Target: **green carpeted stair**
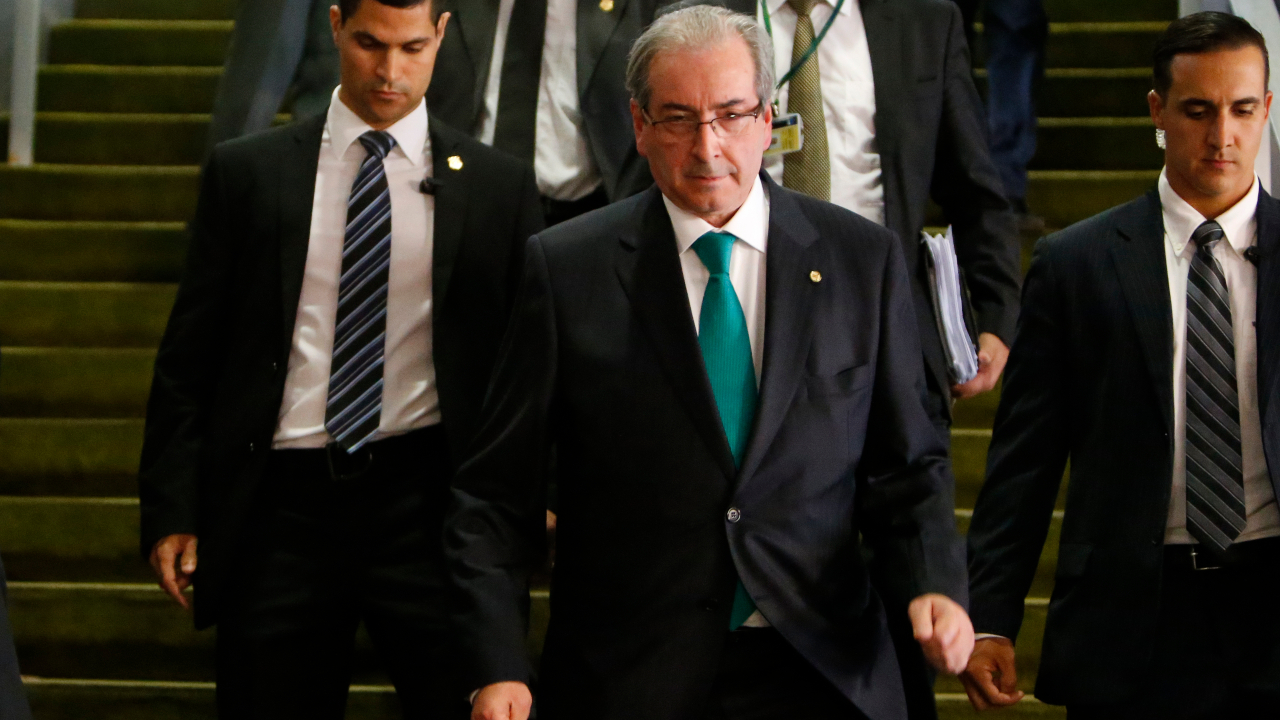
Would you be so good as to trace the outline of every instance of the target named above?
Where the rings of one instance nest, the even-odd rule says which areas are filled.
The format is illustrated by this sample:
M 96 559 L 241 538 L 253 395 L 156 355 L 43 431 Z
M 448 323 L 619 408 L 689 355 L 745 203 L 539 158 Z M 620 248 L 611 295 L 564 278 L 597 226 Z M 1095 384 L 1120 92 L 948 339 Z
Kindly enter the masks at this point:
M 41 71 L 35 168 L 0 167 L 0 393 L 0 545 L 9 571 L 12 620 L 37 720 L 92 717 L 113 720 L 212 719 L 212 635 L 193 632 L 188 617 L 156 588 L 136 552 L 138 516 L 135 478 L 151 367 L 185 255 L 183 225 L 193 210 L 205 131 L 237 0 L 78 0 L 78 17 L 52 30 L 49 65 Z M 1153 183 L 1161 163 L 1144 103 L 1153 37 L 1177 14 L 1175 0 L 1046 0 L 1052 24 L 1046 78 L 1041 94 L 1041 135 L 1029 192 L 1030 205 L 1058 228 L 1136 195 Z M 990 395 L 957 405 L 952 448 L 957 479 L 957 523 L 965 530 L 982 480 L 997 397 Z M 1057 517 L 1032 590 L 1019 649 L 1023 689 L 1031 690 L 1057 550 Z M 396 705 L 366 639 L 357 643 L 356 682 L 348 717 L 371 720 L 396 717 Z M 973 717 L 957 681 L 945 677 L 937 683 L 944 718 Z M 1013 719 L 1062 717 L 1061 710 L 1029 701 L 1002 715 Z M 534 591 L 535 627 L 529 646 L 539 647 L 548 608 L 546 591 Z

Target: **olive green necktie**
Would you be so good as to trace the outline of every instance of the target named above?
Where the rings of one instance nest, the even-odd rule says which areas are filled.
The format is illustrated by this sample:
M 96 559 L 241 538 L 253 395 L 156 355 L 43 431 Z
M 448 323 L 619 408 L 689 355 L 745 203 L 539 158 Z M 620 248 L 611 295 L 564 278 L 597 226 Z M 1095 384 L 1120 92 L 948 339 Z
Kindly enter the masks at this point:
M 825 201 L 830 200 L 830 162 L 822 97 L 818 56 L 815 52 L 796 72 L 789 83 L 788 112 L 797 113 L 803 118 L 804 134 L 804 145 L 801 150 L 787 154 L 784 159 L 783 183 L 786 187 Z M 787 0 L 797 15 L 792 58 L 792 67 L 799 63 L 815 39 L 814 26 L 809 14 L 818 0 Z

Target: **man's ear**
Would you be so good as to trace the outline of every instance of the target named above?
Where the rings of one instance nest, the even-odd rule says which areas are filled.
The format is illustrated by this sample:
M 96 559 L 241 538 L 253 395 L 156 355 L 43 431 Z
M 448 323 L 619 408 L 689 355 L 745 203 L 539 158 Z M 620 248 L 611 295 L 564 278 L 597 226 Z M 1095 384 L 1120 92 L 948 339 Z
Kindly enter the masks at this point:
M 1147 97 L 1150 115 L 1157 129 L 1163 129 L 1162 124 L 1163 121 L 1162 116 L 1164 108 L 1164 100 L 1154 88 L 1148 93 Z
M 633 119 L 633 125 L 638 153 L 643 157 L 647 157 L 647 153 L 644 138 L 644 133 L 645 121 L 642 109 L 636 100 L 632 99 L 630 102 L 630 108 Z
M 329 13 L 334 43 L 338 46 L 338 35 L 343 24 L 340 7 L 334 5 L 329 8 Z

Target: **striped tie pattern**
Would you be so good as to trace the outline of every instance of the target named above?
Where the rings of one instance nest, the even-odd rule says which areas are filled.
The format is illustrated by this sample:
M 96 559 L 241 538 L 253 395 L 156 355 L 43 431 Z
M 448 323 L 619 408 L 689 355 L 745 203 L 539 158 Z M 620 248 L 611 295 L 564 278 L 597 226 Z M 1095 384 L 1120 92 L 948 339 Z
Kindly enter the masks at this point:
M 354 181 L 349 201 L 345 232 L 325 426 L 334 441 L 349 452 L 357 451 L 375 434 L 380 425 L 383 378 L 388 281 L 391 252 L 391 202 L 383 160 L 396 144 L 393 136 L 381 131 L 369 131 L 358 139 L 368 152 Z
M 815 52 L 796 72 L 789 83 L 788 111 L 799 114 L 803 120 L 804 144 L 801 150 L 787 154 L 784 158 L 783 186 L 825 201 L 830 200 L 830 162 L 818 56 Z M 810 14 L 817 0 L 787 0 L 797 15 L 792 57 L 792 67 L 800 62 L 815 40 L 815 30 Z
M 1238 537 L 1246 522 L 1234 339 L 1228 288 L 1220 266 L 1212 254 L 1212 248 L 1226 236 L 1217 222 L 1205 221 L 1191 235 L 1197 249 L 1190 265 L 1187 294 L 1186 401 L 1186 490 L 1188 531 L 1203 544 L 1222 552 Z

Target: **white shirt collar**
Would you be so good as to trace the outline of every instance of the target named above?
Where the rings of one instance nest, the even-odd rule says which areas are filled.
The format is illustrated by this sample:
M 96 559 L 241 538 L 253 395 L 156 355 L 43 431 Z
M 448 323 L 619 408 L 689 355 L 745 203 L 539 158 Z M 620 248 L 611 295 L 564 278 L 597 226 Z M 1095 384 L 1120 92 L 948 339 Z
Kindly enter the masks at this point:
M 1166 170 L 1162 170 L 1159 180 L 1158 189 L 1163 211 L 1166 233 L 1176 255 L 1182 255 L 1193 233 L 1206 219 L 1174 191 L 1167 179 Z M 1236 252 L 1241 254 L 1256 242 L 1256 228 L 1254 224 L 1260 185 L 1256 176 L 1248 193 L 1238 202 L 1215 219 L 1222 228 L 1229 244 Z
M 663 200 L 671 220 L 676 238 L 678 251 L 682 253 L 690 249 L 695 242 L 707 232 L 718 231 L 728 232 L 762 253 L 766 251 L 768 227 L 768 198 L 761 180 L 758 175 L 745 202 L 723 228 L 715 228 L 701 218 L 677 207 L 670 199 L 663 195 Z
M 424 98 L 414 110 L 386 130 L 397 142 L 392 152 L 399 152 L 415 166 L 422 164 L 429 142 L 428 118 Z M 373 129 L 339 99 L 339 88 L 334 89 L 327 116 L 326 131 L 330 140 L 331 150 L 339 160 L 344 156 L 352 144 L 356 143 L 361 135 Z
M 787 5 L 788 0 L 766 0 L 768 9 L 771 15 L 775 15 L 779 13 L 783 6 Z M 840 10 L 840 16 L 848 16 L 859 7 L 858 0 L 846 0 Z M 836 0 L 818 0 L 816 4 L 824 4 L 831 8 L 835 8 Z M 821 28 L 816 28 L 816 32 L 821 32 Z

